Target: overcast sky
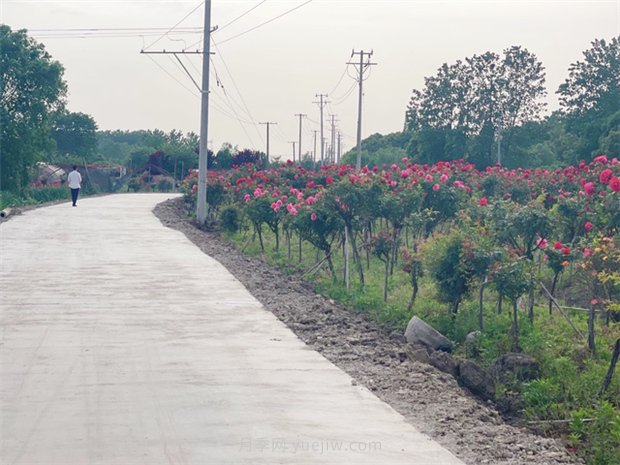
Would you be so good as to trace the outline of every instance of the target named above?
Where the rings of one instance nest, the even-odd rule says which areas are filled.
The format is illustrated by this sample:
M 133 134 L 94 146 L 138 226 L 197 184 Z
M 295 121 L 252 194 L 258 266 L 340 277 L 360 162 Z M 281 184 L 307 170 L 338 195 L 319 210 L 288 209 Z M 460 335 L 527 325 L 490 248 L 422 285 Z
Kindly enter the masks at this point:
M 298 112 L 309 115 L 303 122 L 302 152 L 313 151 L 313 130 L 318 129 L 319 115 L 315 94 L 329 94 L 325 120 L 335 113 L 345 150 L 356 144 L 357 94 L 353 78 L 344 73 L 352 50 L 375 50 L 372 59 L 376 63 L 364 84 L 363 136 L 402 130 L 406 107 L 413 88 L 422 88 L 424 77 L 434 75 L 440 65 L 487 51 L 500 52 L 511 45 L 520 45 L 537 55 L 546 68 L 549 109 L 557 109 L 556 88 L 566 79 L 568 66 L 581 58 L 593 39 L 620 36 L 620 0 L 514 0 L 510 1 L 428 0 L 313 0 L 296 10 L 239 37 L 233 37 L 302 4 L 305 0 L 212 0 L 212 25 L 222 28 L 212 34 L 213 59 L 208 145 L 216 150 L 226 141 L 243 148 L 265 149 L 265 120 L 279 123 L 271 129 L 271 154 L 291 158 L 293 140 L 298 140 Z M 138 1 L 86 0 L 58 1 L 0 0 L 0 21 L 15 29 L 25 28 L 45 46 L 53 58 L 63 63 L 69 90 L 68 109 L 93 115 L 100 129 L 176 129 L 199 132 L 200 97 L 195 86 L 171 55 L 141 55 L 139 50 L 178 50 L 200 42 L 204 11 L 200 1 Z M 178 27 L 197 29 L 185 33 L 171 32 L 149 47 L 166 29 L 145 37 L 116 37 L 100 31 L 92 38 L 66 37 L 75 34 L 57 30 L 81 28 L 170 28 L 195 9 Z M 182 62 L 200 84 L 201 57 L 185 54 Z M 226 24 L 256 6 L 253 10 L 230 25 Z M 224 89 L 216 85 L 215 70 Z M 355 77 L 355 68 L 349 67 L 348 73 Z

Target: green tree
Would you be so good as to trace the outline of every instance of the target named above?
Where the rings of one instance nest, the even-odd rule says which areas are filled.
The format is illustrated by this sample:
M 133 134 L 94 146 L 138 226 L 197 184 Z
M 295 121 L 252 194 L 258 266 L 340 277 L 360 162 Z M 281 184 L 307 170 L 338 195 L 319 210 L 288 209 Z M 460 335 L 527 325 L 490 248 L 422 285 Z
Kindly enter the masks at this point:
M 583 52 L 584 60 L 571 64 L 568 78 L 559 88 L 557 92 L 560 96 L 561 111 L 566 120 L 566 131 L 579 138 L 579 157 L 588 161 L 601 152 L 613 156 L 620 155 L 619 141 L 620 137 L 620 61 L 620 35 L 607 42 L 603 39 L 593 41 L 591 48 Z
M 570 114 L 581 114 L 601 105 L 608 98 L 617 99 L 620 86 L 620 35 L 608 42 L 603 39 L 596 39 L 591 43 L 592 47 L 584 52 L 584 60 L 573 63 L 569 68 L 569 76 L 556 92 L 560 95 L 560 103 L 564 112 Z M 616 105 L 616 110 L 620 107 Z
M 0 184 L 2 189 L 20 193 L 27 185 L 31 168 L 52 146 L 50 135 L 51 115 L 63 107 L 67 87 L 63 79 L 63 67 L 49 55 L 44 46 L 28 36 L 25 30 L 12 31 L 9 26 L 0 25 L 0 119 L 2 125 L 0 145 L 2 152 L 0 158 Z
M 97 127 L 96 123 L 92 117 L 83 113 L 75 113 L 63 111 L 56 114 L 52 126 L 51 135 L 56 143 L 56 148 L 59 155 L 70 155 L 84 157 L 89 161 L 95 153 L 97 148 Z
M 546 93 L 544 85 L 545 77 L 543 66 L 534 54 L 518 46 L 513 46 L 503 51 L 503 57 L 491 52 L 473 56 L 452 65 L 443 64 L 436 75 L 425 79 L 425 88 L 421 91 L 415 90 L 409 104 L 406 115 L 405 129 L 413 132 L 407 151 L 416 159 L 426 162 L 465 157 L 481 168 L 490 164 L 495 160 L 493 153 L 496 137 L 501 133 L 503 137 L 503 151 L 507 151 L 512 142 L 512 129 L 532 121 L 538 120 L 545 104 L 540 100 Z

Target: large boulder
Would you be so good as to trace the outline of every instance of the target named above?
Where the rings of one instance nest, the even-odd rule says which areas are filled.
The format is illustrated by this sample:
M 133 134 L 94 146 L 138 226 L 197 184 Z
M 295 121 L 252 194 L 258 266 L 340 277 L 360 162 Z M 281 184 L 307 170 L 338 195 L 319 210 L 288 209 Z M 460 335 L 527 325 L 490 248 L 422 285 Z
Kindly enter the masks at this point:
M 507 353 L 498 358 L 495 364 L 495 369 L 499 379 L 503 382 L 515 380 L 522 381 L 530 381 L 540 377 L 540 365 L 538 361 L 529 355 L 521 353 Z
M 425 322 L 416 316 L 414 316 L 408 324 L 405 333 L 405 337 L 409 343 L 423 345 L 430 348 L 447 352 L 451 352 L 453 348 L 451 341 Z
M 424 346 L 412 344 L 407 344 L 405 348 L 406 357 L 413 361 L 415 361 L 426 364 L 431 364 L 429 353 L 430 349 Z
M 480 397 L 487 400 L 492 400 L 495 396 L 495 382 L 493 376 L 486 370 L 474 362 L 469 360 L 465 360 L 459 363 L 459 380 L 464 387 L 468 388 L 471 392 Z
M 430 355 L 430 364 L 436 368 L 441 371 L 449 374 L 456 378 L 458 371 L 458 367 L 457 362 L 453 359 L 451 355 L 445 352 L 441 351 L 433 351 Z

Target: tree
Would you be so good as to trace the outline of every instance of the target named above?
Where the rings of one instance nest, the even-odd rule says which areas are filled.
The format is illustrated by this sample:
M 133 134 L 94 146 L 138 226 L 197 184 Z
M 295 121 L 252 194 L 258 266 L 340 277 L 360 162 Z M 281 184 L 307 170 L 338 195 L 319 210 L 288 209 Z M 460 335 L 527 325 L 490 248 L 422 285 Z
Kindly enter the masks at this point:
M 560 95 L 560 103 L 564 112 L 570 114 L 581 114 L 598 106 L 606 99 L 613 98 L 617 101 L 620 84 L 620 35 L 607 42 L 603 39 L 596 39 L 591 43 L 592 47 L 584 52 L 584 61 L 578 61 L 569 66 L 569 76 L 556 92 Z
M 574 137 L 578 138 L 578 157 L 589 161 L 598 154 L 605 153 L 611 156 L 619 156 L 618 135 L 620 131 L 620 117 L 618 109 L 620 108 L 620 35 L 608 43 L 603 39 L 593 41 L 591 49 L 584 51 L 584 60 L 571 64 L 568 78 L 559 88 L 557 92 L 560 96 L 561 114 L 564 118 L 566 131 Z
M 424 91 L 415 90 L 407 108 L 405 129 L 414 133 L 408 149 L 424 161 L 435 161 L 443 153 L 449 153 L 448 158 L 461 157 L 465 155 L 480 167 L 488 165 L 495 159 L 492 153 L 496 137 L 501 133 L 505 134 L 503 141 L 504 151 L 511 145 L 511 129 L 538 119 L 545 105 L 540 99 L 546 94 L 544 68 L 535 55 L 520 47 L 514 46 L 505 50 L 502 57 L 492 52 L 476 55 L 451 65 L 445 64 L 440 67 L 436 76 L 426 78 Z
M 503 58 L 491 51 L 459 61 L 452 65 L 445 64 L 440 67 L 436 76 L 426 78 L 424 91 L 414 91 L 407 110 L 406 119 L 406 130 L 417 130 L 425 127 L 458 129 L 463 131 L 468 135 L 478 135 L 488 124 L 494 129 L 508 129 L 538 118 L 545 105 L 539 99 L 546 94 L 544 86 L 545 78 L 543 67 L 534 54 L 518 46 L 514 46 L 505 50 Z
M 27 185 L 31 169 L 45 151 L 51 149 L 50 127 L 52 114 L 63 107 L 66 90 L 66 85 L 62 78 L 64 68 L 48 54 L 43 45 L 28 37 L 25 30 L 13 31 L 7 25 L 0 25 L 0 119 L 2 126 L 0 145 L 2 152 L 0 159 L 0 184 L 3 190 L 21 192 Z
M 83 113 L 75 113 L 63 111 L 55 115 L 52 127 L 51 135 L 56 143 L 57 152 L 61 155 L 70 155 L 84 157 L 88 159 L 93 156 L 97 148 L 97 127 L 96 123 L 92 117 Z

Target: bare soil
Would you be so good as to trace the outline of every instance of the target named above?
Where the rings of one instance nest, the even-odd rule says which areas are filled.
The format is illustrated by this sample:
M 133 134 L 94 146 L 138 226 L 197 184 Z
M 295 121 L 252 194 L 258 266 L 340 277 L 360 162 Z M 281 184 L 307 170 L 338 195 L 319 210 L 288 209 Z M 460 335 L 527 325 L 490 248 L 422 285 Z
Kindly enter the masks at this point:
M 315 292 L 312 284 L 297 277 L 284 274 L 256 258 L 246 256 L 217 234 L 199 229 L 188 218 L 184 210 L 183 199 L 179 198 L 162 203 L 155 208 L 154 212 L 164 225 L 182 232 L 205 253 L 222 263 L 263 305 L 283 322 L 302 340 L 352 377 L 354 382 L 365 386 L 400 413 L 420 431 L 430 436 L 468 464 L 529 465 L 581 464 L 581 460 L 570 454 L 561 440 L 539 436 L 524 428 L 506 423 L 492 405 L 481 401 L 459 386 L 453 377 L 430 366 L 409 359 L 405 354 L 406 342 L 402 334 L 383 328 L 363 315 L 346 308 Z

